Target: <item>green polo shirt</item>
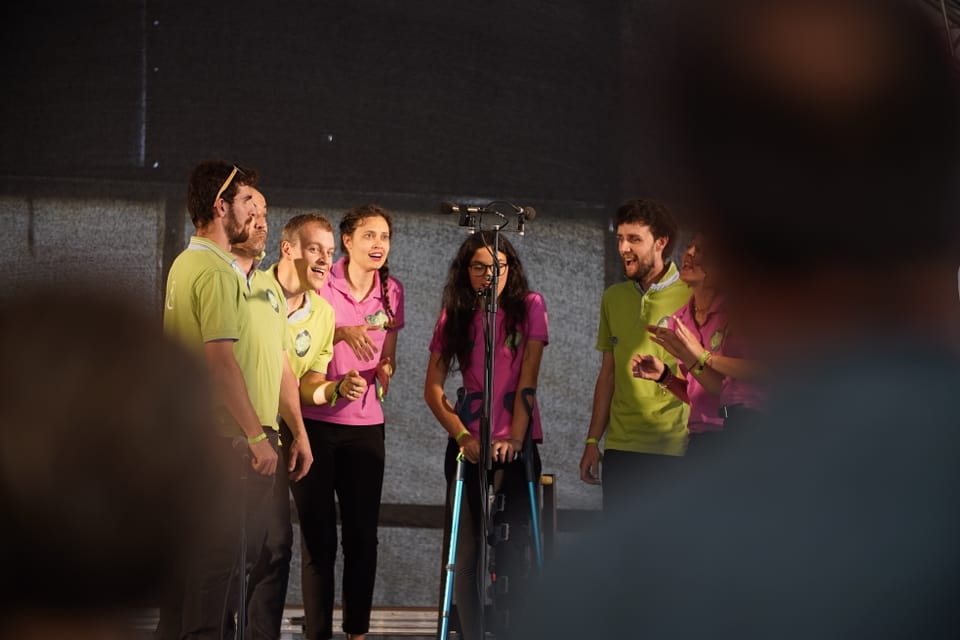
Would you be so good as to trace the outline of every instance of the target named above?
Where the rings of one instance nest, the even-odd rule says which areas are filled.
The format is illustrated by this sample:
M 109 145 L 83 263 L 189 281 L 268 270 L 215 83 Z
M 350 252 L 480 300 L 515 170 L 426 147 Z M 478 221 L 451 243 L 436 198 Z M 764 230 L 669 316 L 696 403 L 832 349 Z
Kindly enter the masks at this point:
M 690 290 L 679 278 L 677 267 L 672 262 L 660 281 L 643 292 L 633 280 L 611 285 L 603 294 L 597 342 L 597 350 L 612 353 L 615 367 L 615 387 L 610 409 L 610 421 L 605 434 L 605 447 L 609 449 L 676 456 L 683 455 L 686 446 L 689 406 L 656 384 L 633 376 L 631 362 L 635 354 L 652 354 L 661 359 L 675 371 L 677 361 L 660 346 L 651 341 L 646 326 L 650 324 L 657 324 L 677 311 L 690 298 Z
M 288 355 L 293 370 L 298 380 L 310 370 L 326 375 L 328 366 L 333 356 L 333 342 L 335 326 L 334 308 L 327 301 L 313 291 L 308 291 L 305 296 L 304 305 L 288 317 L 287 328 L 289 338 Z M 276 283 L 276 264 L 268 270 Z
M 165 333 L 179 340 L 203 362 L 203 347 L 205 343 L 220 340 L 232 340 L 237 354 L 237 343 L 249 328 L 250 317 L 246 297 L 246 284 L 233 256 L 208 239 L 194 236 L 187 247 L 174 261 L 168 274 L 163 319 Z M 218 432 L 225 436 L 243 435 L 241 429 L 229 416 L 225 408 L 221 406 L 218 411 Z
M 256 270 L 250 274 L 250 289 L 247 297 L 250 319 L 233 349 L 243 373 L 250 399 L 262 425 L 278 429 L 279 400 L 283 368 L 283 359 L 288 341 L 286 322 L 286 302 L 282 289 L 269 272 Z

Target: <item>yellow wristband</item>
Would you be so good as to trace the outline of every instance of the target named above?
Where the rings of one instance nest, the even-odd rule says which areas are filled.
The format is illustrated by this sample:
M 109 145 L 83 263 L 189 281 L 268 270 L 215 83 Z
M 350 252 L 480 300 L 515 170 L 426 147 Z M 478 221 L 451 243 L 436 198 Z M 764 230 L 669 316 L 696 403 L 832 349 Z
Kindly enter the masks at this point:
M 585 441 L 585 443 L 589 445 L 590 444 L 599 445 L 599 439 L 597 438 L 588 437 Z
M 701 369 L 705 366 L 707 362 L 712 355 L 710 351 L 705 349 L 698 359 L 698 364 Z
M 337 399 L 340 397 L 340 387 L 344 380 L 342 379 L 335 384 L 331 397 L 328 403 L 330 407 L 335 407 Z
M 461 440 L 464 436 L 468 436 L 471 433 L 467 430 L 465 429 L 459 433 L 455 438 L 456 442 L 459 444 Z
M 261 432 L 259 435 L 252 437 L 247 438 L 248 444 L 255 444 L 263 441 L 267 439 L 267 435 L 265 432 Z

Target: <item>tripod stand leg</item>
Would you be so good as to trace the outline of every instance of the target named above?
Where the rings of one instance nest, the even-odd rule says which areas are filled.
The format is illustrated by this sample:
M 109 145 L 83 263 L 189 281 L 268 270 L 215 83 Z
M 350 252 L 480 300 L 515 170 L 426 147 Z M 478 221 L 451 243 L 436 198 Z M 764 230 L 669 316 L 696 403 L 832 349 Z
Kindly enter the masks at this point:
M 455 488 L 452 512 L 452 519 L 450 539 L 450 546 L 448 554 L 446 570 L 446 579 L 443 608 L 441 615 L 442 621 L 440 639 L 444 640 L 448 638 L 450 625 L 449 621 L 452 604 L 456 555 L 460 520 L 464 474 L 464 458 L 461 452 L 457 457 Z

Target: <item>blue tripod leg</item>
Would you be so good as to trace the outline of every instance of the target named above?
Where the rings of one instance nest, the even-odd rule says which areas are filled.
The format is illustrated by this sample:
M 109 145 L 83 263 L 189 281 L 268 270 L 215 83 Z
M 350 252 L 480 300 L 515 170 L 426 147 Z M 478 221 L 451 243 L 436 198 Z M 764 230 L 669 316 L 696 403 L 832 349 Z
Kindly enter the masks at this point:
M 449 637 L 450 619 L 450 613 L 452 606 L 456 554 L 458 539 L 464 475 L 464 457 L 461 451 L 457 457 L 454 498 L 452 510 L 452 518 L 450 542 L 446 569 L 447 573 L 442 615 L 441 640 L 445 640 Z

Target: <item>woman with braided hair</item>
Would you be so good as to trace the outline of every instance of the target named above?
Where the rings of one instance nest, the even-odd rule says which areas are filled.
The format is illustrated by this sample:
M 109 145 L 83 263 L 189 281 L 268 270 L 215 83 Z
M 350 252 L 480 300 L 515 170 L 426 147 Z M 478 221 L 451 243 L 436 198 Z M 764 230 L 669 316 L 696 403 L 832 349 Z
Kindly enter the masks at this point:
M 327 369 L 326 380 L 338 382 L 328 402 L 315 406 L 303 406 L 304 419 L 317 466 L 301 483 L 299 506 L 303 541 L 303 595 L 306 618 L 306 638 L 324 640 L 333 636 L 334 572 L 337 550 L 335 497 L 339 504 L 343 539 L 343 630 L 349 639 L 363 638 L 368 631 L 377 562 L 377 528 L 384 469 L 384 415 L 380 404 L 393 376 L 398 333 L 404 323 L 402 285 L 388 274 L 387 260 L 390 248 L 392 225 L 391 214 L 377 205 L 364 205 L 347 211 L 340 223 L 340 245 L 344 256 L 332 266 L 326 284 L 317 292 L 334 307 L 335 325 L 333 356 Z

